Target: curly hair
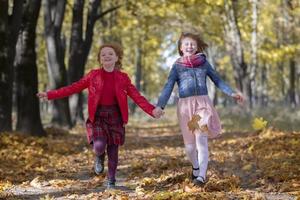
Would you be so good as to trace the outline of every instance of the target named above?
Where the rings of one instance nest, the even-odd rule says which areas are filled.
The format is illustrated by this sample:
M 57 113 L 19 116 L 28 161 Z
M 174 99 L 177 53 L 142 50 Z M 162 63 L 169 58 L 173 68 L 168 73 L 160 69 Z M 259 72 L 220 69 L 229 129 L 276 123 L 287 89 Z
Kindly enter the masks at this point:
M 120 44 L 116 43 L 112 43 L 114 42 L 110 43 L 106 43 L 100 46 L 98 54 L 98 61 L 100 64 L 101 65 L 100 59 L 100 55 L 101 51 L 104 47 L 109 47 L 113 49 L 116 54 L 118 58 L 118 60 L 115 65 L 115 68 L 118 69 L 122 69 L 122 63 L 123 53 L 123 49 Z

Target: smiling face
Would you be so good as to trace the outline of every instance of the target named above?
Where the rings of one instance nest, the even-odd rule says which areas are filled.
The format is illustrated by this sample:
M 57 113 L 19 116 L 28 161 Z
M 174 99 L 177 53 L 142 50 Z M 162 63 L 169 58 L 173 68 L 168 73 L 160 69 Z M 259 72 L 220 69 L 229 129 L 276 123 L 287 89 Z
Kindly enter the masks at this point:
M 186 37 L 181 40 L 181 44 L 180 49 L 184 57 L 185 56 L 190 56 L 196 54 L 198 48 L 197 43 L 194 39 L 187 37 Z
M 116 53 L 113 48 L 109 47 L 103 47 L 100 52 L 99 56 L 99 60 L 102 66 L 106 69 L 111 68 L 113 69 L 118 60 L 118 57 Z

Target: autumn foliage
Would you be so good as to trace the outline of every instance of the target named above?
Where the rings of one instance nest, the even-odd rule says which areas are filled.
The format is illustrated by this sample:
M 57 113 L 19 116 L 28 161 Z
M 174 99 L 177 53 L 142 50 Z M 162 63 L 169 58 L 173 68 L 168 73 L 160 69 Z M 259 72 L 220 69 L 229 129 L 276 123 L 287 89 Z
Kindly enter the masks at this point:
M 127 136 L 125 144 L 121 149 L 117 177 L 120 187 L 116 190 L 104 190 L 105 175 L 95 176 L 92 169 L 93 163 L 93 154 L 86 140 L 83 128 L 77 127 L 69 132 L 55 129 L 47 129 L 48 137 L 43 138 L 29 137 L 16 133 L 12 134 L 6 133 L 2 134 L 0 141 L 0 185 L 1 197 L 10 199 L 35 197 L 45 199 L 54 199 L 59 196 L 65 199 L 197 199 L 266 199 L 275 196 L 284 198 L 300 196 L 300 184 L 300 132 L 283 132 L 268 128 L 261 131 L 224 133 L 222 137 L 209 143 L 210 152 L 210 159 L 208 171 L 208 181 L 204 187 L 195 187 L 190 180 L 191 167 L 185 156 L 181 137 L 177 125 L 154 125 L 146 127 L 127 126 Z M 37 197 L 23 191 L 40 191 Z

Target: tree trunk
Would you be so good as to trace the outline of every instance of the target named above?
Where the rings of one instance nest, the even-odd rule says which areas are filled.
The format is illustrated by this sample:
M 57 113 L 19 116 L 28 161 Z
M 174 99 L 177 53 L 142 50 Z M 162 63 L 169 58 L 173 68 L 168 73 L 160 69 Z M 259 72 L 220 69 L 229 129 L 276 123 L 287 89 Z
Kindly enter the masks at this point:
M 217 50 L 214 45 L 208 45 L 211 47 L 207 49 L 208 53 L 208 60 L 215 69 L 216 69 L 215 60 L 214 58 L 217 56 Z M 218 99 L 217 92 L 215 87 L 210 79 L 207 79 L 208 83 L 208 89 L 211 95 L 212 100 L 214 105 L 217 105 L 218 103 Z
M 288 31 L 290 31 L 286 34 L 290 35 L 287 38 L 289 44 L 295 44 L 297 43 L 296 38 L 296 26 L 297 26 L 294 13 L 295 8 L 295 4 L 293 4 L 292 0 L 286 0 L 285 3 L 287 7 L 288 10 L 286 14 L 287 14 L 287 19 Z M 289 80 L 290 84 L 289 85 L 289 97 L 290 103 L 292 108 L 295 108 L 297 106 L 296 95 L 296 83 L 297 79 L 296 74 L 297 72 L 296 67 L 296 63 L 295 59 L 296 55 L 295 53 L 291 59 L 290 57 L 289 64 L 290 73 L 289 76 Z
M 135 51 L 136 49 L 135 54 L 136 52 L 135 57 L 135 85 L 138 90 L 141 91 L 141 87 L 142 73 L 142 52 L 141 45 L 140 43 L 136 46 Z M 136 104 L 133 102 L 132 102 L 130 107 L 131 109 L 131 113 L 134 114 L 136 110 Z
M 295 86 L 296 90 L 296 105 L 298 105 L 299 107 L 300 103 L 300 72 L 299 63 L 300 62 L 296 63 L 296 72 L 297 70 L 296 74 L 297 72 L 296 77 L 296 88 Z
M 36 54 L 35 49 L 36 27 L 40 9 L 41 4 L 41 0 L 28 0 L 24 6 L 24 11 L 22 23 L 22 29 L 19 34 L 17 45 L 15 62 L 17 90 L 17 130 L 23 132 L 27 133 L 31 135 L 37 135 L 41 136 L 46 134 L 42 127 L 40 115 L 39 104 L 38 98 L 36 96 L 38 83 L 37 76 Z
M 0 132 L 5 131 L 12 131 L 12 94 L 13 72 L 13 63 L 15 55 L 15 48 L 18 36 L 18 32 L 20 27 L 22 17 L 23 7 L 23 0 L 14 0 L 12 13 L 13 14 L 9 15 L 9 0 L 2 0 L 0 3 L 0 53 L 0 90 Z
M 70 51 L 69 49 L 70 54 L 69 61 L 68 76 L 68 80 L 69 84 L 79 80 L 83 76 L 84 70 L 84 66 L 86 58 L 84 56 L 85 53 L 83 47 L 83 38 L 82 32 L 83 20 L 84 0 L 75 0 L 73 7 L 73 13 L 71 33 L 70 44 Z M 82 99 L 82 93 L 78 93 L 80 94 L 75 94 L 69 97 L 70 110 L 72 122 L 73 126 L 77 120 L 84 121 L 82 105 L 82 101 L 79 100 Z
M 249 96 L 249 102 L 251 109 L 253 106 L 254 100 L 256 100 L 252 97 L 256 96 L 255 93 L 256 93 L 255 90 L 256 87 L 255 80 L 257 69 L 257 33 L 258 13 L 258 1 L 256 0 L 251 0 L 252 8 L 252 22 L 251 27 L 252 25 L 251 42 L 251 58 L 250 67 L 249 72 L 250 70 L 250 75 Z
M 279 73 L 281 74 L 280 78 L 281 90 L 280 92 L 282 97 L 284 97 L 286 93 L 285 91 L 286 91 L 285 87 L 284 72 L 284 64 L 283 62 L 279 62 L 278 65 Z
M 291 58 L 289 62 L 289 66 L 290 70 L 289 79 L 290 84 L 289 89 L 289 97 L 290 103 L 293 109 L 294 107 L 295 109 L 296 103 L 296 89 L 295 85 L 296 81 L 296 64 L 294 58 Z
M 66 1 L 64 0 L 45 0 L 44 3 L 44 14 L 45 32 L 47 51 L 47 65 L 50 85 L 50 89 L 56 89 L 66 85 L 67 83 L 67 78 L 65 65 L 64 61 L 65 55 L 65 39 L 61 35 L 61 30 L 64 17 Z M 56 100 L 53 101 L 53 112 L 52 123 L 61 126 L 66 126 L 70 127 L 72 126 L 71 122 L 68 98 Z
M 117 12 L 113 12 L 121 7 L 121 5 L 117 5 L 118 1 L 119 0 L 110 0 L 109 3 L 110 8 L 104 11 L 103 8 L 103 4 L 101 4 L 100 9 L 101 16 L 107 15 L 109 16 L 105 18 L 103 17 L 99 18 L 103 28 L 108 32 L 112 32 L 112 28 L 116 25 L 118 16 Z M 110 35 L 104 35 L 101 39 L 101 43 L 103 43 L 112 42 L 112 41 L 121 43 L 121 39 L 117 36 L 113 34 L 108 34 Z M 101 2 L 103 2 L 102 0 Z
M 260 81 L 261 79 L 260 89 L 261 87 L 259 102 L 260 102 L 260 106 L 262 107 L 265 106 L 265 101 L 266 83 L 267 79 L 266 78 L 266 68 L 265 63 L 261 68 L 261 76 Z
M 233 0 L 226 0 L 224 6 L 225 4 L 225 13 L 222 17 L 224 22 L 225 35 L 226 47 L 229 52 L 234 71 L 234 77 L 236 84 L 237 88 L 243 92 L 246 96 L 247 99 L 249 99 L 250 92 L 249 91 L 249 78 L 247 70 L 247 64 L 245 61 L 241 35 L 237 20 L 238 20 L 236 15 L 237 9 L 237 1 Z

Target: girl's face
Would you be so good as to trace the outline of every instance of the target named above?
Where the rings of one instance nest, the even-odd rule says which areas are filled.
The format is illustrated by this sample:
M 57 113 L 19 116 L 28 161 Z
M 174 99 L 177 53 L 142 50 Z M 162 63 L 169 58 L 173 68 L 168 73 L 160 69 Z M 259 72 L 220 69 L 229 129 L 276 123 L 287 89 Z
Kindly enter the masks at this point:
M 114 67 L 116 63 L 118 60 L 118 55 L 117 57 L 116 53 L 113 48 L 109 47 L 105 47 L 101 49 L 99 58 L 100 60 L 100 62 L 104 68 L 109 68 Z
M 197 50 L 198 46 L 197 48 L 197 42 L 193 39 L 188 37 L 181 39 L 181 45 L 180 49 L 182 52 L 184 57 L 185 56 L 190 56 L 196 54 Z

